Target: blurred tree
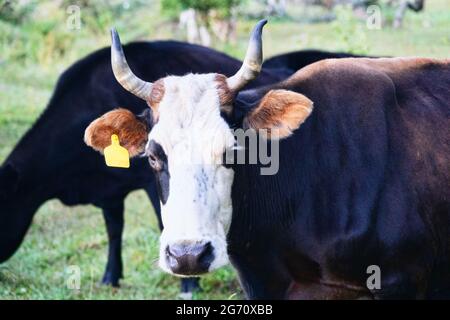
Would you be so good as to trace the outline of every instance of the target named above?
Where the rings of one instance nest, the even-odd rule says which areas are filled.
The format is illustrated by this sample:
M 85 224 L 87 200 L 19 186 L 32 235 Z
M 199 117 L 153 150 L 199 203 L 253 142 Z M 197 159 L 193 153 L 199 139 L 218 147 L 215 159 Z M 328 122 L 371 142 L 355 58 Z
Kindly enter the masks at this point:
M 417 12 L 422 11 L 424 8 L 424 0 L 410 0 L 392 1 L 392 0 L 389 2 L 397 2 L 397 6 L 398 6 L 396 11 L 394 20 L 393 25 L 394 28 L 399 28 L 402 26 L 404 17 L 407 10 L 408 9 L 413 10 L 411 11 Z
M 267 4 L 266 5 L 266 10 L 268 15 L 273 16 L 273 15 L 277 16 L 281 16 L 281 17 L 286 15 L 286 0 L 266 0 Z
M 187 39 L 189 42 L 200 43 L 204 45 L 210 45 L 211 39 L 210 32 L 212 31 L 216 37 L 222 41 L 228 42 L 232 38 L 235 33 L 235 28 L 236 22 L 234 10 L 243 0 L 161 0 L 162 11 L 173 18 L 178 17 L 180 23 L 180 27 L 187 29 Z
M 35 1 L 26 1 L 2 0 L 0 3 L 0 20 L 10 23 L 14 24 L 18 24 L 22 23 L 27 19 L 28 19 L 31 14 L 39 2 Z
M 191 8 L 179 13 L 179 28 L 185 28 L 186 30 L 187 41 L 191 43 L 199 43 L 206 46 L 211 46 L 211 37 L 205 25 L 199 24 L 199 20 L 197 16 L 197 11 Z

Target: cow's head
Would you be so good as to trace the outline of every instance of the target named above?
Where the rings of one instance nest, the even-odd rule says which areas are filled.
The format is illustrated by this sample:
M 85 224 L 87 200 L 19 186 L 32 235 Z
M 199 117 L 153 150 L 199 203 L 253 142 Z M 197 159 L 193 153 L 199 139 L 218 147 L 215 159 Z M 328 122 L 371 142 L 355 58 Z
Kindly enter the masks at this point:
M 117 134 L 123 146 L 129 150 L 131 156 L 142 154 L 148 158 L 157 180 L 162 208 L 163 231 L 161 235 L 159 264 L 164 271 L 180 275 L 191 275 L 204 273 L 223 265 L 228 261 L 226 237 L 231 221 L 232 210 L 231 191 L 234 170 L 222 164 L 224 153 L 235 146 L 235 140 L 224 115 L 233 113 L 233 103 L 238 91 L 259 74 L 262 62 L 262 46 L 261 33 L 266 20 L 258 22 L 253 31 L 243 65 L 235 75 L 229 78 L 220 74 L 188 74 L 184 76 L 168 76 L 153 83 L 145 82 L 132 73 L 125 59 L 117 32 L 112 31 L 112 65 L 115 77 L 124 88 L 146 101 L 150 107 L 143 115 L 136 116 L 126 109 L 117 109 L 107 113 L 90 124 L 85 133 L 85 142 L 100 152 L 109 145 L 111 134 Z M 246 115 L 242 122 L 248 127 L 256 129 L 277 129 L 281 138 L 287 136 L 303 122 L 311 111 L 312 103 L 302 95 L 286 90 L 272 90 Z

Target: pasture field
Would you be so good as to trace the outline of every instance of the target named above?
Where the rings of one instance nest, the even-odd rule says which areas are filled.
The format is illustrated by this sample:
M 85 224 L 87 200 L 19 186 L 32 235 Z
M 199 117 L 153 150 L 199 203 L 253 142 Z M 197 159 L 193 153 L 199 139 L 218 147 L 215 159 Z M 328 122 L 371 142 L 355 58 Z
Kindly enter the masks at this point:
M 156 265 L 159 233 L 151 205 L 143 191 L 137 191 L 130 194 L 126 201 L 126 223 L 124 237 L 123 253 L 125 278 L 120 289 L 99 286 L 106 262 L 107 238 L 101 210 L 92 206 L 66 207 L 57 200 L 48 201 L 39 210 L 23 244 L 13 258 L 0 266 L 0 299 L 177 299 L 179 291 L 179 280 L 160 271 Z M 77 31 L 64 31 L 64 12 L 54 12 L 52 26 L 39 44 L 35 39 L 28 38 L 31 28 L 42 27 L 45 16 L 24 27 L 13 27 L 0 21 L 0 108 L 0 164 L 4 160 L 23 134 L 30 128 L 47 104 L 59 74 L 72 63 L 90 52 L 109 44 L 109 33 L 94 34 L 83 28 Z M 428 0 L 426 10 L 421 14 L 408 13 L 403 30 L 397 30 L 387 27 L 377 30 L 366 29 L 365 22 L 349 18 L 344 11 L 338 14 L 338 19 L 331 23 L 306 24 L 290 19 L 272 19 L 264 31 L 264 48 L 266 57 L 284 52 L 309 48 L 345 51 L 374 55 L 405 56 L 418 56 L 450 58 L 450 0 Z M 115 22 L 125 42 L 140 39 L 181 38 L 179 32 L 159 14 L 157 5 L 150 10 L 142 10 L 132 16 L 126 16 Z M 202 291 L 194 294 L 193 299 L 235 299 L 244 298 L 234 271 L 229 265 L 201 279 Z M 237 43 L 228 45 L 216 44 L 216 48 L 239 58 L 243 57 L 249 32 L 255 20 L 239 20 Z M 81 270 L 81 287 L 79 291 L 68 289 L 66 285 L 66 267 L 77 264 Z M 64 53 L 57 55 L 58 50 Z

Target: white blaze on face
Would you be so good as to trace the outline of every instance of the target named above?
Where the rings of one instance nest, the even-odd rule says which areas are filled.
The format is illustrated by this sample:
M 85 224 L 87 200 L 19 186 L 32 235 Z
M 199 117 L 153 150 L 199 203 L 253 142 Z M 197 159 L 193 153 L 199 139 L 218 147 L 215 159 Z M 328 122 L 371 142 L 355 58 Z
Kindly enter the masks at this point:
M 170 76 L 164 79 L 164 95 L 158 107 L 159 118 L 149 135 L 148 141 L 154 141 L 160 144 L 168 158 L 169 184 L 169 195 L 167 201 L 162 207 L 162 217 L 164 228 L 160 240 L 160 267 L 166 271 L 171 272 L 166 260 L 166 248 L 177 243 L 191 243 L 210 242 L 213 249 L 214 259 L 209 267 L 209 271 L 227 263 L 226 235 L 231 221 L 232 208 L 231 199 L 231 189 L 233 178 L 233 171 L 224 167 L 220 164 L 223 154 L 227 148 L 232 148 L 234 144 L 234 137 L 229 127 L 220 114 L 220 106 L 216 78 L 216 74 L 189 75 L 181 77 Z

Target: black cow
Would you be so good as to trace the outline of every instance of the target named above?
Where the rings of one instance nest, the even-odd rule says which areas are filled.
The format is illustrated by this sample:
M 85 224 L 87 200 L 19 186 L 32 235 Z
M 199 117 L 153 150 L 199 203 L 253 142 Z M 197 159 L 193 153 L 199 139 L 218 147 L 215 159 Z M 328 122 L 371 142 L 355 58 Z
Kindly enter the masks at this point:
M 275 56 L 268 59 L 263 62 L 263 69 L 269 69 L 278 73 L 276 74 L 282 75 L 286 78 L 292 75 L 299 70 L 304 67 L 317 61 L 326 59 L 335 58 L 362 57 L 369 57 L 360 55 L 338 52 L 330 52 L 318 50 L 311 49 L 307 50 L 295 51 Z
M 93 204 L 102 208 L 107 227 L 109 242 L 108 261 L 102 283 L 117 286 L 122 275 L 121 243 L 124 220 L 123 213 L 124 198 L 133 190 L 143 188 L 147 193 L 153 205 L 161 228 L 160 206 L 153 179 L 146 160 L 134 159 L 130 171 L 105 167 L 104 162 L 83 144 L 80 139 L 87 124 L 101 114 L 118 106 L 124 106 L 137 114 L 146 108 L 146 104 L 121 88 L 113 78 L 111 69 L 109 48 L 104 48 L 77 62 L 61 75 L 53 95 L 44 113 L 8 156 L 0 170 L 0 263 L 9 258 L 19 246 L 30 224 L 34 214 L 41 204 L 49 199 L 58 198 L 66 205 Z M 125 48 L 131 64 L 143 78 L 153 81 L 168 74 L 184 74 L 188 72 L 202 73 L 219 70 L 222 74 L 230 75 L 238 69 L 240 62 L 226 55 L 204 47 L 173 41 L 159 41 L 157 42 L 142 42 L 129 44 Z M 292 74 L 293 59 L 283 68 L 281 55 L 267 61 L 268 65 L 274 63 L 273 70 L 267 69 L 258 80 L 250 85 L 254 87 L 282 79 L 288 74 Z M 305 55 L 299 52 L 299 65 L 327 57 L 340 57 L 342 54 L 313 51 Z M 195 285 L 195 281 L 184 280 L 182 291 L 188 291 Z M 46 141 L 45 149 L 37 148 L 37 141 Z M 34 161 L 38 156 L 42 161 Z
M 234 210 L 232 224 L 228 239 L 230 259 L 239 272 L 245 291 L 250 298 L 346 299 L 350 298 L 401 299 L 450 298 L 450 60 L 399 58 L 395 59 L 347 59 L 318 62 L 301 70 L 288 80 L 268 88 L 243 93 L 235 103 L 236 110 L 275 92 L 269 90 L 288 90 L 305 96 L 315 104 L 311 115 L 294 135 L 280 143 L 280 170 L 275 176 L 259 176 L 257 166 L 236 166 L 232 197 Z M 365 286 L 373 265 L 381 269 L 381 286 L 376 288 Z M 270 109 L 280 101 L 274 94 L 274 101 L 267 101 Z
M 143 117 L 136 117 L 122 109 L 111 111 L 89 125 L 85 134 L 85 143 L 102 152 L 112 132 L 135 137 L 135 143 L 124 146 L 147 155 L 159 186 L 164 228 L 161 235 L 159 265 L 168 273 L 183 275 L 198 275 L 220 267 L 228 256 L 236 269 L 247 297 L 254 299 L 304 298 L 308 299 L 391 298 L 450 298 L 450 60 L 407 58 L 356 58 L 324 60 L 305 67 L 283 82 L 243 92 L 242 87 L 258 76 L 262 58 L 261 30 L 266 21 L 261 21 L 254 29 L 244 63 L 238 72 L 230 77 L 219 75 L 188 75 L 181 77 L 165 77 L 152 84 L 139 79 L 127 65 L 117 34 L 113 33 L 113 65 L 115 76 L 124 87 L 150 104 Z M 274 175 L 261 175 L 263 163 L 253 165 L 227 162 L 229 152 L 237 149 L 229 127 L 255 130 L 271 145 L 279 141 L 279 168 Z M 244 151 L 249 154 L 254 151 L 248 139 Z
M 60 76 L 54 93 L 46 109 L 39 119 L 20 141 L 5 161 L 0 170 L 0 262 L 7 260 L 20 245 L 36 211 L 44 201 L 55 198 L 67 205 L 90 204 L 102 208 L 107 228 L 109 243 L 108 261 L 102 283 L 117 286 L 122 275 L 121 243 L 124 220 L 123 211 L 125 198 L 130 191 L 143 188 L 147 193 L 153 205 L 161 228 L 160 209 L 152 174 L 145 159 L 134 159 L 130 171 L 105 167 L 104 161 L 82 143 L 82 138 L 85 127 L 99 115 L 118 106 L 128 107 L 134 112 L 140 112 L 146 108 L 146 104 L 121 88 L 112 75 L 109 48 L 104 48 L 77 62 Z M 131 43 L 125 49 L 131 60 L 134 67 L 139 70 L 142 77 L 149 80 L 155 80 L 167 74 L 184 74 L 188 72 L 206 73 L 217 69 L 228 75 L 238 70 L 239 61 L 209 48 L 173 41 Z M 265 72 L 260 82 L 253 85 L 269 84 L 281 78 L 274 73 Z M 184 280 L 182 290 L 187 291 L 196 283 Z M 45 142 L 45 148 L 37 148 L 38 142 Z

